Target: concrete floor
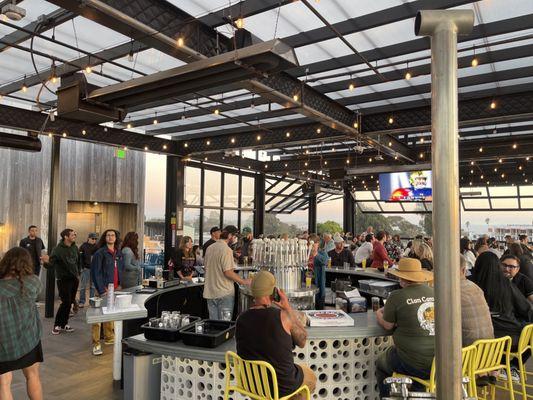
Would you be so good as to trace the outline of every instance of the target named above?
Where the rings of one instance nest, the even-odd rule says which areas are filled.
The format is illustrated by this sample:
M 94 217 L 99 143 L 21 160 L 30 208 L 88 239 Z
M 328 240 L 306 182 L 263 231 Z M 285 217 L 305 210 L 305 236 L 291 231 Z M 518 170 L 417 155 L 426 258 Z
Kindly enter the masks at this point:
M 74 317 L 70 319 L 69 324 L 77 331 L 70 333 L 62 333 L 56 336 L 51 334 L 54 319 L 42 318 L 43 328 L 42 344 L 45 362 L 41 365 L 40 372 L 44 395 L 44 399 L 65 400 L 122 400 L 122 390 L 113 388 L 112 369 L 112 345 L 103 345 L 104 354 L 98 357 L 92 356 L 91 336 L 90 327 L 85 321 L 85 309 L 80 309 L 79 313 Z M 13 395 L 15 400 L 27 399 L 24 375 L 18 370 L 14 375 L 12 386 Z M 44 315 L 44 304 L 39 309 L 42 316 Z

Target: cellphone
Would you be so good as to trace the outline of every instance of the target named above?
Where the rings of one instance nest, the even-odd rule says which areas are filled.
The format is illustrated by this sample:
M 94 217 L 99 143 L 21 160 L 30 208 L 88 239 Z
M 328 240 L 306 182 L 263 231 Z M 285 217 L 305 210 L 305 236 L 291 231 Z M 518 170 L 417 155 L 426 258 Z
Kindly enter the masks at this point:
M 276 302 L 280 302 L 281 298 L 277 287 L 274 287 L 273 294 L 272 293 L 273 299 Z

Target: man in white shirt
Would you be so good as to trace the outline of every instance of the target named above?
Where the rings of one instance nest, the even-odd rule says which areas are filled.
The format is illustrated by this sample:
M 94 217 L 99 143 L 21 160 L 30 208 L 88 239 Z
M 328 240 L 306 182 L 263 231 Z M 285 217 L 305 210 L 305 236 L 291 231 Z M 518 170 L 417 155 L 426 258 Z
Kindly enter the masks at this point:
M 355 256 L 355 264 L 360 268 L 364 259 L 368 260 L 371 258 L 373 250 L 373 243 L 375 239 L 373 234 L 367 234 L 365 237 L 365 241 L 357 250 Z M 368 262 L 367 260 L 367 265 L 371 265 Z
M 243 285 L 249 285 L 252 280 L 246 279 L 242 279 L 234 270 L 235 266 L 234 263 L 233 252 L 229 246 L 238 234 L 238 229 L 234 226 L 230 225 L 223 229 L 219 240 L 209 246 L 204 256 L 205 272 L 205 279 L 203 296 L 207 301 L 209 314 L 209 318 L 219 320 L 223 319 L 223 311 L 228 311 L 233 312 L 235 297 L 234 282 Z

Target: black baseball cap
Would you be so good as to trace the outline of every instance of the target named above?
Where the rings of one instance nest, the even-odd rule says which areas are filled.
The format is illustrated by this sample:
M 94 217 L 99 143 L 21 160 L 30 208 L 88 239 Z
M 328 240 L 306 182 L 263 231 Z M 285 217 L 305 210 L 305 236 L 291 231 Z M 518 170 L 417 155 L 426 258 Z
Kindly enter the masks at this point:
M 95 233 L 89 233 L 88 238 L 91 239 L 98 239 L 98 235 Z
M 214 232 L 221 231 L 221 229 L 217 226 L 215 226 L 210 229 L 210 234 L 213 234 Z
M 237 227 L 233 225 L 229 225 L 225 227 L 224 227 L 223 231 L 225 231 L 229 233 L 234 235 L 238 235 L 239 233 L 239 231 Z

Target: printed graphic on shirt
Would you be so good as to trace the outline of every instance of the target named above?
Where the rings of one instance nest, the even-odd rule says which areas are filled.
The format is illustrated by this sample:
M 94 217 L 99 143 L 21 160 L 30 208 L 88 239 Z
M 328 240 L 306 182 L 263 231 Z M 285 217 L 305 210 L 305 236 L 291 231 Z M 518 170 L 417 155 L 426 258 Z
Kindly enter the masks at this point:
M 428 331 L 430 336 L 435 336 L 435 318 L 434 301 L 429 301 L 421 304 L 417 312 L 417 317 L 421 328 Z

